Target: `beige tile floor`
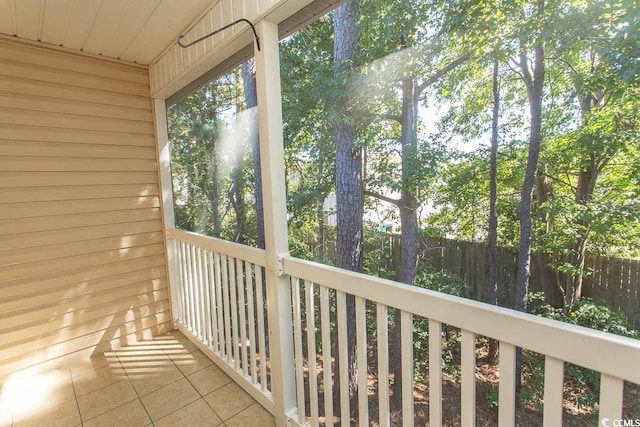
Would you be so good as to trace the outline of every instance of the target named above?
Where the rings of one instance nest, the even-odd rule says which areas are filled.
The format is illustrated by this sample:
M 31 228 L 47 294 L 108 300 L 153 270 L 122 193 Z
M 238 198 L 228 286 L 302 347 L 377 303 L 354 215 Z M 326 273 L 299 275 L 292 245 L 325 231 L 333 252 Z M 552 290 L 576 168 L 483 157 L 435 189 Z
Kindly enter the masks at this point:
M 265 427 L 275 425 L 273 417 L 235 383 L 219 368 L 178 331 L 124 348 L 69 367 L 37 373 L 27 372 L 17 374 L 0 388 L 0 427 L 21 426 L 56 427 L 93 426 L 155 426 L 159 427 L 180 426 L 220 426 L 233 427 L 248 426 Z

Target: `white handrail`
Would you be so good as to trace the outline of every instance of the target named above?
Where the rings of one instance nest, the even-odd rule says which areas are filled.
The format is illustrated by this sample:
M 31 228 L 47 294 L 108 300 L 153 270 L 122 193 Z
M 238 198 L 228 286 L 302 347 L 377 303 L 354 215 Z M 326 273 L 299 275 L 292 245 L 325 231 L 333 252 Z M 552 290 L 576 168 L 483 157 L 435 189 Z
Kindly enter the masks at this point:
M 264 267 L 266 264 L 265 250 L 208 236 L 205 236 L 197 233 L 171 228 L 166 229 L 167 238 L 178 240 L 196 245 L 202 248 L 222 253 L 235 258 L 239 258 L 254 264 Z
M 620 336 L 512 310 L 424 289 L 291 257 L 285 257 L 283 261 L 284 273 L 305 280 L 311 281 L 344 292 L 456 327 L 591 369 L 622 379 L 640 384 L 640 341 Z

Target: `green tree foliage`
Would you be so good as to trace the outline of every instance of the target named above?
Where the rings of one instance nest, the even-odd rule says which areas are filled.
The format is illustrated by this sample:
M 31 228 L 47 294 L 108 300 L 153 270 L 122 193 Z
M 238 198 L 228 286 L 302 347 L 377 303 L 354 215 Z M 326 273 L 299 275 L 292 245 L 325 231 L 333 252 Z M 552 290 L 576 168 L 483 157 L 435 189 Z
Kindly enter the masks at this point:
M 172 163 L 172 176 L 177 227 L 184 229 L 249 244 L 256 244 L 257 237 L 256 224 L 256 211 L 249 208 L 249 201 L 255 198 L 253 191 L 254 185 L 249 144 L 253 132 L 256 128 L 255 111 L 245 111 L 245 102 L 239 68 L 197 90 L 168 109 L 169 135 L 171 143 Z
M 311 250 L 319 259 L 323 259 L 324 249 L 322 236 L 325 231 L 323 205 L 325 198 L 334 190 L 335 162 L 331 161 L 335 154 L 334 130 L 332 124 L 335 117 L 333 81 L 332 37 L 333 23 L 328 16 L 314 22 L 281 42 L 281 68 L 283 107 L 283 128 L 285 145 L 288 200 L 287 206 L 290 213 L 291 242 L 310 242 Z
M 536 14 L 537 1 L 521 0 L 507 2 L 465 0 L 438 1 L 362 0 L 358 29 L 359 50 L 352 72 L 335 77 L 333 60 L 334 24 L 331 14 L 281 41 L 283 105 L 289 218 L 292 244 L 308 257 L 335 263 L 334 229 L 327 226 L 326 198 L 336 192 L 335 129 L 337 122 L 357 127 L 354 150 L 362 155 L 365 221 L 394 223 L 395 229 L 407 234 L 415 212 L 417 229 L 458 239 L 484 241 L 488 236 L 490 134 L 493 102 L 492 65 L 497 60 L 500 85 L 500 116 L 498 121 L 497 184 L 498 245 L 516 247 L 521 243 L 519 209 L 528 154 L 531 117 L 526 77 L 541 42 L 544 48 L 539 160 L 531 197 L 532 251 L 547 254 L 555 274 L 543 278 L 545 292 L 562 296 L 556 302 L 568 312 L 580 297 L 580 282 L 591 273 L 581 266 L 586 253 L 631 257 L 640 257 L 640 184 L 638 24 L 638 9 L 632 0 L 602 1 L 548 2 L 542 14 Z M 231 170 L 218 169 L 226 155 L 219 152 L 219 137 L 230 116 L 243 109 L 240 74 L 232 74 L 193 94 L 170 110 L 174 180 L 178 221 L 184 228 L 233 239 L 239 225 L 232 200 L 253 200 L 253 175 L 247 172 L 251 155 L 242 157 L 246 165 L 234 179 Z M 255 213 L 247 209 L 244 234 L 255 240 Z M 420 268 L 421 249 L 418 245 L 415 254 L 405 250 L 409 263 Z M 388 278 L 397 273 L 367 262 L 367 271 L 382 271 Z M 412 274 L 394 277 L 412 283 Z M 235 180 L 242 191 L 229 193 Z
M 554 4 L 554 14 L 548 13 L 541 24 L 547 52 L 545 56 L 547 77 L 545 81 L 542 123 L 543 138 L 533 202 L 533 251 L 551 253 L 553 265 L 558 273 L 551 285 L 561 290 L 566 308 L 580 297 L 579 286 L 586 272 L 582 268 L 585 252 L 622 256 L 638 257 L 637 220 L 637 147 L 638 137 L 637 114 L 637 83 L 620 69 L 634 70 L 634 59 L 617 52 L 629 51 L 628 41 L 638 37 L 626 30 L 638 24 L 632 20 L 635 13 L 632 2 L 576 2 Z M 447 168 L 436 199 L 440 211 L 429 220 L 434 227 L 458 238 L 484 240 L 485 230 L 481 219 L 487 199 L 483 146 L 479 150 L 456 158 Z M 523 144 L 519 142 L 530 118 L 517 112 L 517 106 L 522 105 L 525 95 L 508 77 L 508 67 L 503 72 L 503 97 L 508 104 L 503 108 L 500 140 L 505 142 L 499 153 L 498 187 L 499 241 L 501 245 L 516 246 L 520 240 L 513 232 L 517 224 L 513 212 L 513 195 L 522 179 Z M 463 138 L 481 140 L 488 124 L 489 99 L 482 88 L 487 86 L 486 72 L 476 77 L 478 82 L 462 93 L 442 123 L 442 132 L 462 132 Z M 501 36 L 506 41 L 501 46 L 502 54 L 510 53 L 507 32 Z M 514 32 L 521 38 L 535 28 L 525 26 Z M 513 61 L 505 60 L 505 65 L 518 72 Z
M 218 164 L 218 150 L 215 142 L 219 131 L 216 110 L 215 99 L 209 88 L 203 88 L 168 109 L 169 137 L 171 141 L 173 186 L 177 225 L 181 228 L 220 237 L 219 205 L 220 199 Z
M 337 62 L 335 15 L 326 16 L 282 41 L 280 50 L 290 239 L 293 254 L 446 292 L 469 296 L 460 280 L 425 271 L 419 237 L 423 231 L 464 240 L 487 241 L 489 232 L 490 146 L 497 139 L 495 204 L 498 246 L 521 247 L 517 308 L 526 309 L 529 272 L 537 267 L 546 301 L 542 309 L 534 298 L 533 312 L 561 320 L 620 333 L 623 320 L 602 306 L 581 298 L 586 253 L 640 258 L 640 30 L 636 0 L 516 1 L 476 0 L 361 0 L 356 26 L 357 48 Z M 222 149 L 222 135 L 231 117 L 240 113 L 244 106 L 240 73 L 234 72 L 194 93 L 169 111 L 177 217 L 180 227 L 236 240 L 256 240 L 255 213 L 245 208 L 255 197 L 250 155 L 242 153 L 231 168 L 222 167 L 231 156 Z M 372 231 L 375 222 L 390 223 L 403 234 L 399 265 L 389 266 L 384 235 Z M 327 198 L 336 193 L 341 196 L 341 213 L 356 214 L 348 227 L 342 218 L 336 227 L 327 225 Z M 530 251 L 546 254 L 554 274 L 547 274 L 547 265 L 530 265 Z M 341 228 L 349 230 L 352 249 L 337 248 Z M 589 384 L 589 373 L 567 367 L 569 378 Z M 339 179 L 342 157 L 352 161 L 348 181 Z M 525 352 L 529 373 L 542 372 L 538 359 Z M 399 372 L 400 353 L 392 355 L 391 372 Z M 417 324 L 418 346 L 424 345 L 425 330 Z M 392 349 L 400 349 L 399 334 L 394 334 Z M 394 381 L 394 398 L 399 398 L 400 380 Z M 500 103 L 496 122 L 493 107 L 497 98 Z M 336 256 L 349 258 L 355 262 L 336 262 Z M 454 333 L 449 336 L 452 348 L 458 344 Z M 399 328 L 399 318 L 393 318 L 390 327 Z

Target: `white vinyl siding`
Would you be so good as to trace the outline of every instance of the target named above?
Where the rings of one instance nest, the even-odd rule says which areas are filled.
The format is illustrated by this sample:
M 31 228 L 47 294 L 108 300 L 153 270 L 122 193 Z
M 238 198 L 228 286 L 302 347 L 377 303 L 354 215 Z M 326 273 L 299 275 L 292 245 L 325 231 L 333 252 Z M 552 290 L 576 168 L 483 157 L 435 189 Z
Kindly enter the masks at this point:
M 82 355 L 95 355 L 121 343 L 167 330 L 170 320 L 152 106 L 147 69 L 0 38 L 0 380 L 13 371 L 39 363 Z

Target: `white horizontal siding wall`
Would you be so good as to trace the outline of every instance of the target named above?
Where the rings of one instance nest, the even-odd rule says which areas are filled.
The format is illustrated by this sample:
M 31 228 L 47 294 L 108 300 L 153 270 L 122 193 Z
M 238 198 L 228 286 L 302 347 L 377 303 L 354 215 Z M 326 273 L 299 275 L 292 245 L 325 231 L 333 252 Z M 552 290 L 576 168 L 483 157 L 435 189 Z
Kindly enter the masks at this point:
M 31 45 L 0 37 L 0 380 L 14 370 L 54 359 L 97 354 L 121 342 L 164 331 L 170 322 L 152 106 L 147 69 Z
M 176 44 L 172 45 L 155 61 L 150 66 L 151 93 L 153 97 L 162 99 L 166 98 L 212 68 L 219 64 L 242 48 L 252 42 L 253 34 L 246 23 L 241 23 L 185 50 Z M 241 18 L 249 19 L 253 24 L 262 19 L 266 18 L 275 23 L 279 23 L 310 3 L 313 0 L 218 0 L 213 2 L 212 6 L 199 18 L 185 35 L 183 42 L 187 43 Z

